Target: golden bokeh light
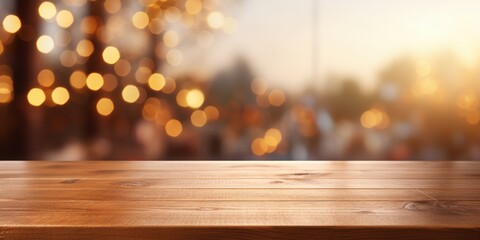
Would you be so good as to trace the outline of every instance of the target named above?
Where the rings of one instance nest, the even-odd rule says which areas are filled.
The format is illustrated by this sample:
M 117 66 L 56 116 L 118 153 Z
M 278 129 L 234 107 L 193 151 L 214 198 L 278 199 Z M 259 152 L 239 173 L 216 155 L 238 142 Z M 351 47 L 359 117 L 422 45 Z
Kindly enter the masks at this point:
M 4 18 L 3 23 L 3 27 L 5 31 L 11 33 L 15 33 L 20 29 L 22 25 L 20 19 L 15 15 L 8 15 Z
M 46 98 L 45 92 L 42 89 L 38 88 L 33 88 L 28 92 L 27 97 L 27 99 L 29 103 L 33 106 L 37 106 L 37 107 L 41 105 L 45 102 Z
M 216 120 L 219 118 L 219 111 L 216 107 L 212 106 L 208 106 L 204 108 L 204 112 L 206 113 L 207 117 L 207 119 L 211 121 Z
M 81 89 L 85 87 L 86 83 L 87 76 L 86 75 L 83 71 L 78 70 L 76 71 L 75 71 L 70 75 L 69 82 L 72 87 L 77 89 Z
M 271 105 L 278 107 L 282 105 L 283 105 L 286 100 L 286 98 L 285 94 L 282 90 L 278 89 L 275 89 L 270 92 L 268 96 L 268 99 Z
M 53 102 L 58 105 L 63 105 L 69 100 L 70 96 L 70 95 L 67 89 L 63 87 L 58 87 L 53 90 L 51 95 L 52 99 Z
M 167 93 L 165 94 L 170 94 L 174 92 L 176 88 L 176 81 L 172 78 L 166 78 L 165 81 L 165 86 L 163 87 L 162 92 Z
M 192 125 L 194 125 L 196 127 L 203 127 L 207 122 L 207 116 L 205 112 L 201 110 L 195 110 L 191 115 L 190 120 L 191 118 Z
M 0 56 L 4 51 L 4 47 L 2 41 L 0 41 Z
M 120 54 L 119 50 L 115 47 L 111 46 L 109 46 L 105 48 L 102 54 L 103 60 L 108 64 L 115 64 L 120 58 Z
M 42 69 L 37 75 L 37 79 L 39 84 L 44 87 L 49 87 L 53 85 L 55 81 L 55 77 L 54 72 L 49 69 Z
M 117 75 L 122 77 L 126 77 L 131 71 L 131 65 L 128 60 L 121 59 L 117 61 L 114 66 L 114 70 Z
M 103 77 L 104 81 L 104 85 L 102 86 L 102 90 L 109 92 L 111 92 L 116 89 L 116 88 L 118 85 L 118 81 L 116 76 L 112 74 L 104 74 Z
M 39 51 L 46 54 L 51 52 L 55 46 L 54 41 L 50 36 L 46 35 L 43 35 L 39 37 L 36 42 L 36 46 L 38 50 Z
M 38 9 L 38 12 L 41 18 L 48 20 L 53 18 L 57 14 L 57 10 L 54 4 L 50 2 L 46 1 L 42 3 L 41 3 Z
M 257 156 L 262 156 L 266 154 L 268 149 L 268 147 L 263 138 L 257 138 L 253 140 L 251 144 L 251 149 L 252 153 L 256 155 Z
M 72 13 L 70 11 L 66 10 L 63 10 L 59 11 L 56 17 L 56 21 L 59 26 L 63 28 L 67 28 L 71 26 L 72 25 L 74 21 L 74 17 Z
M 255 78 L 251 83 L 251 88 L 252 92 L 256 94 L 256 95 L 260 95 L 264 94 L 267 90 L 267 86 L 264 80 L 260 78 Z
M 150 20 L 149 21 L 149 16 L 144 12 L 138 11 L 140 12 L 136 12 L 132 17 L 132 23 L 136 28 L 140 29 L 144 29 L 148 25 Z
M 173 47 L 177 46 L 180 40 L 178 33 L 172 30 L 170 30 L 165 33 L 163 37 L 164 44 L 168 47 L 174 48 Z
M 121 0 L 105 0 L 104 5 L 105 10 L 109 13 L 111 14 L 115 14 L 116 13 L 121 9 L 122 5 Z
M 60 56 L 60 62 L 63 66 L 67 67 L 71 67 L 77 63 L 77 55 L 74 51 L 70 50 L 66 50 L 62 52 Z
M 369 111 L 364 112 L 361 116 L 361 118 L 360 120 L 363 127 L 368 128 L 372 128 L 376 126 L 378 122 L 376 117 L 375 113 L 369 110 Z
M 10 102 L 13 98 L 13 82 L 10 76 L 6 75 L 0 75 L 0 103 L 6 103 Z
M 139 99 L 140 95 L 139 88 L 134 85 L 126 85 L 122 91 L 122 97 L 125 102 L 129 103 L 133 103 L 137 101 Z
M 97 91 L 104 85 L 104 80 L 101 74 L 94 72 L 92 73 L 90 73 L 86 79 L 86 85 L 90 90 Z
M 84 18 L 83 19 L 80 26 L 82 31 L 83 32 L 87 34 L 94 34 L 96 31 L 98 27 L 98 22 L 95 16 L 88 16 Z
M 187 0 L 185 3 L 185 9 L 188 14 L 195 15 L 199 13 L 202 9 L 203 5 L 201 0 Z
M 168 22 L 175 23 L 179 21 L 182 17 L 182 11 L 175 7 L 170 7 L 166 9 L 164 13 L 165 18 Z
M 367 111 L 366 111 L 361 115 L 360 120 L 360 122 L 364 128 L 372 128 L 376 127 L 380 129 L 384 129 L 388 126 L 390 122 L 390 118 L 389 117 L 385 112 L 375 108 L 373 108 Z
M 276 146 L 280 143 L 282 139 L 282 135 L 280 131 L 278 129 L 272 128 L 266 131 L 264 138 L 265 143 L 270 147 L 276 148 Z
M 223 13 L 217 11 L 213 11 L 208 15 L 207 20 L 208 25 L 213 29 L 219 29 L 223 27 L 225 19 L 225 17 Z
M 77 52 L 79 56 L 85 57 L 89 57 L 93 52 L 94 51 L 94 47 L 93 43 L 89 40 L 85 39 L 79 41 L 76 47 L 76 52 Z
M 203 104 L 205 99 L 204 95 L 202 91 L 198 89 L 189 90 L 185 97 L 186 104 L 191 108 L 195 108 L 194 109 L 201 107 Z
M 165 130 L 168 136 L 173 137 L 177 137 L 182 133 L 183 129 L 181 122 L 175 119 L 172 119 L 168 121 L 165 126 Z
M 151 75 L 148 80 L 148 84 L 151 89 L 155 91 L 159 91 L 163 89 L 166 83 L 165 79 L 163 75 L 159 73 L 155 73 Z
M 114 108 L 114 104 L 111 99 L 107 98 L 102 98 L 97 102 L 96 107 L 98 113 L 103 116 L 107 116 L 111 114 L 113 112 Z
M 186 97 L 189 91 L 185 89 L 183 89 L 179 91 L 176 96 L 176 101 L 179 106 L 184 107 L 188 107 L 187 100 L 186 102 Z

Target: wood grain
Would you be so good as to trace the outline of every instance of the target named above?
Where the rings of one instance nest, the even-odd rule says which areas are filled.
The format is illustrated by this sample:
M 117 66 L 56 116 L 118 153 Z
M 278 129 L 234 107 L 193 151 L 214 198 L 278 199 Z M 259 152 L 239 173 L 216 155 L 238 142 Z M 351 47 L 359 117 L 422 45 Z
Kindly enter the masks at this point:
M 375 161 L 281 161 L 277 162 L 259 161 L 188 161 L 182 162 L 170 161 L 162 162 L 140 161 L 96 162 L 34 162 L 9 161 L 0 163 L 0 239 L 349 239 L 480 239 L 480 162 L 406 161 L 397 162 Z

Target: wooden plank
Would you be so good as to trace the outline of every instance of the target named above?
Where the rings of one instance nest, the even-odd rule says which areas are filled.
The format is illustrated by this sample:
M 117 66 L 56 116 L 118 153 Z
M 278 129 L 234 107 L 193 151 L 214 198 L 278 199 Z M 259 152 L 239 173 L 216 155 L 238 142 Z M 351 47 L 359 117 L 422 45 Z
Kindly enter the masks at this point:
M 384 161 L 336 162 L 271 162 L 267 161 L 251 162 L 198 162 L 194 161 L 176 162 L 8 162 L 0 164 L 0 239 L 156 239 L 160 236 L 164 239 L 330 239 L 432 239 L 478 239 L 480 232 L 480 162 L 388 162 Z
M 214 227 L 227 226 L 316 226 L 320 227 L 327 226 L 384 226 L 438 228 L 446 227 L 459 228 L 479 228 L 480 217 L 476 215 L 441 214 L 433 214 L 429 211 L 409 214 L 371 213 L 367 211 L 351 212 L 326 212 L 318 210 L 281 210 L 274 209 L 260 211 L 256 210 L 230 211 L 225 210 L 221 211 L 170 210 L 154 211 L 124 211 L 120 209 L 112 212 L 94 212 L 78 211 L 74 212 L 56 211 L 41 211 L 27 212 L 17 211 L 4 213 L 0 216 L 1 226 L 76 226 L 94 227 L 107 226 L 115 227 L 122 226 L 138 227 L 143 226 L 156 226 L 160 227 L 177 226 L 210 226 Z
M 7 170 L 0 169 L 0 178 L 80 178 L 84 179 L 95 178 L 111 179 L 120 178 L 167 178 L 171 179 L 176 178 L 231 178 L 235 179 L 252 178 L 281 178 L 304 179 L 314 179 L 331 178 L 336 179 L 340 178 L 349 179 L 456 179 L 461 178 L 480 179 L 480 171 L 473 169 L 458 171 L 409 171 L 393 170 L 389 171 L 385 170 L 360 170 L 354 171 L 348 170 L 342 171 L 338 170 L 326 171 L 308 170 L 304 171 L 286 170 L 264 171 L 243 170 L 235 171 L 229 171 L 207 170 L 203 171 L 183 170 L 160 171 L 152 169 L 144 170 L 125 169 L 123 170 L 98 169 L 94 170 L 76 169 L 68 169 L 68 171 L 36 168 L 35 169 Z
M 43 201 L 68 200 L 72 201 L 83 200 L 108 201 L 121 199 L 127 201 L 153 201 L 162 200 L 193 201 L 214 201 L 223 200 L 227 201 L 238 200 L 244 201 L 293 200 L 349 200 L 354 201 L 365 200 L 369 201 L 390 200 L 405 200 L 416 201 L 436 199 L 439 200 L 451 201 L 455 200 L 459 201 L 480 200 L 480 189 L 424 189 L 420 190 L 410 189 L 280 189 L 199 189 L 186 188 L 180 189 L 121 189 L 85 190 L 65 189 L 61 190 L 55 189 L 30 189 L 26 191 L 22 189 L 8 189 L 0 188 L 0 201 L 12 200 L 27 201 L 25 200 L 38 201 Z
M 447 239 L 464 240 L 478 240 L 479 230 L 471 229 L 447 227 L 441 228 L 399 227 L 392 228 L 384 227 L 337 227 L 333 226 L 327 227 L 299 226 L 273 226 L 269 227 L 261 226 L 206 227 L 181 227 L 177 226 L 167 227 L 131 227 L 127 226 L 119 227 L 89 227 L 75 226 L 69 227 L 61 226 L 36 228 L 38 227 L 0 227 L 0 239 L 17 239 L 40 240 L 62 239 L 67 240 L 78 240 L 91 239 L 114 240 L 120 239 L 131 240 L 143 239 L 148 240 L 155 240 L 159 239 L 168 240 L 214 239 L 251 240 L 269 240 L 273 239 L 282 240 L 321 239 L 352 240 L 383 240 L 387 239 L 408 240 L 443 240 Z
M 99 201 L 16 201 L 0 201 L 0 210 L 5 216 L 19 214 L 45 213 L 58 212 L 64 213 L 66 217 L 80 213 L 90 213 L 95 214 L 99 213 L 132 212 L 146 212 L 156 214 L 161 214 L 166 211 L 177 212 L 181 214 L 188 212 L 236 212 L 240 211 L 261 212 L 269 212 L 276 211 L 280 212 L 295 211 L 299 213 L 308 213 L 326 215 L 348 214 L 357 215 L 387 215 L 398 216 L 402 215 L 415 216 L 429 214 L 433 216 L 437 215 L 450 216 L 466 216 L 477 217 L 480 223 L 480 201 L 443 201 L 433 200 L 411 201 L 362 201 L 340 200 L 317 201 L 299 200 L 293 201 L 289 200 L 285 201 L 272 200 L 264 201 L 180 201 L 173 200 L 155 201 L 139 201 L 138 204 L 134 204 L 130 201 L 121 200 Z M 91 221 L 95 222 L 95 218 Z
M 2 170 L 28 169 L 36 169 L 40 168 L 61 170 L 68 171 L 71 169 L 96 170 L 100 169 L 107 170 L 152 170 L 163 171 L 182 170 L 205 171 L 217 170 L 220 171 L 233 171 L 246 170 L 261 171 L 284 170 L 296 170 L 300 171 L 317 170 L 329 171 L 334 170 L 385 170 L 390 171 L 393 169 L 407 171 L 452 171 L 475 170 L 480 170 L 480 161 L 274 161 L 276 162 L 268 161 L 115 161 L 115 163 L 102 161 L 74 162 L 69 162 L 35 161 L 31 162 L 11 161 L 6 161 L 2 163 Z
M 53 179 L 48 178 L 44 179 L 29 179 L 10 178 L 0 180 L 2 187 L 6 189 L 25 188 L 32 189 L 98 189 L 125 188 L 146 188 L 151 189 L 160 188 L 164 189 L 171 188 L 269 188 L 314 188 L 318 189 L 333 188 L 341 189 L 346 188 L 414 188 L 418 189 L 431 188 L 462 189 L 460 188 L 475 189 L 480 188 L 479 179 L 353 179 L 283 179 L 279 178 L 271 179 L 228 179 L 222 178 L 216 179 L 197 179 L 193 178 L 183 179 L 153 179 L 145 178 L 132 180 L 127 178 L 109 179 L 98 178 L 96 179 L 71 179 L 67 178 Z

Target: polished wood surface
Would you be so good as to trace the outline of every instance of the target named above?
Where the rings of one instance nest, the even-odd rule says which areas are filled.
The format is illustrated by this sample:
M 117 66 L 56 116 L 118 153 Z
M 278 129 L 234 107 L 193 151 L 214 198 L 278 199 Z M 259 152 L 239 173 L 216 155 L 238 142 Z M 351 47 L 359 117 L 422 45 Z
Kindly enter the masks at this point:
M 203 161 L 162 161 L 69 162 L 7 161 L 0 163 L 0 239 L 350 239 L 480 239 L 480 162 L 406 161 L 397 162 L 375 161 Z

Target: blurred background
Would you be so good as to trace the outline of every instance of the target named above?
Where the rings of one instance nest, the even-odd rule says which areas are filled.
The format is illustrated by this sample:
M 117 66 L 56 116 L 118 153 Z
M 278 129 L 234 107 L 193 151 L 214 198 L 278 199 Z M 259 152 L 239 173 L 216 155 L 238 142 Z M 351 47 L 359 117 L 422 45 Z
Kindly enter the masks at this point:
M 103 159 L 137 160 L 146 159 L 248 159 L 405 160 L 480 160 L 480 118 L 479 105 L 480 81 L 480 2 L 475 0 L 414 0 L 394 1 L 372 0 L 139 0 L 1 0 L 0 14 L 0 159 L 92 160 Z

